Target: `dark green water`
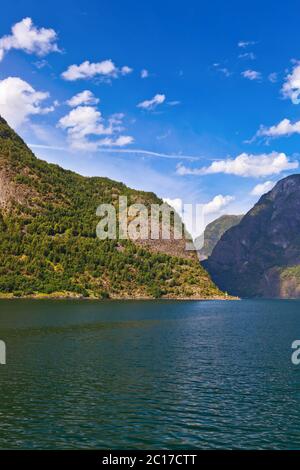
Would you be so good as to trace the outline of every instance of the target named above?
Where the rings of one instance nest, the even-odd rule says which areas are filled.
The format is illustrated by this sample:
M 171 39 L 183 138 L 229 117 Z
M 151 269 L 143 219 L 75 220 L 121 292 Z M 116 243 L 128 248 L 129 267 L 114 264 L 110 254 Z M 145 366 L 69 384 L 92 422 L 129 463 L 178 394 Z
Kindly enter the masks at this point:
M 252 448 L 300 449 L 300 367 L 291 363 L 291 342 L 300 338 L 300 301 L 174 302 L 85 302 L 63 301 L 0 301 L 0 338 L 7 343 L 7 366 L 0 366 L 0 448 L 112 448 L 167 449 Z

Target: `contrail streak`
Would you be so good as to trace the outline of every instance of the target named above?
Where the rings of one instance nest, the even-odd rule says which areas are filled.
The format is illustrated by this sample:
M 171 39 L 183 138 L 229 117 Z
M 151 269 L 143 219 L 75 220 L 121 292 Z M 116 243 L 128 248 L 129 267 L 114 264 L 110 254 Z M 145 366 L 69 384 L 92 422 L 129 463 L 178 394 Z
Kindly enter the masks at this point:
M 139 149 L 125 149 L 107 148 L 97 149 L 97 153 L 107 153 L 134 154 L 157 158 L 173 159 L 180 160 L 185 160 L 196 161 L 201 159 L 208 160 L 219 160 L 215 158 L 210 158 L 203 156 L 199 156 L 179 155 L 160 153 L 147 150 Z M 59 151 L 70 151 L 70 149 L 66 147 L 52 146 L 40 144 L 28 144 L 30 148 L 45 149 Z

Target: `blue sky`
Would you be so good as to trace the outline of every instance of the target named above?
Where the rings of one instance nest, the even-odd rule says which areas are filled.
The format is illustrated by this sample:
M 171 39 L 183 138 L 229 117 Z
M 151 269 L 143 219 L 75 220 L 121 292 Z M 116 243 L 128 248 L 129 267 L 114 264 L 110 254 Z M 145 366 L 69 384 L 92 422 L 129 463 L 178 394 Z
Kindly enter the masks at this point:
M 32 147 L 37 156 L 87 175 L 108 176 L 136 188 L 153 191 L 169 200 L 207 204 L 207 222 L 224 213 L 241 213 L 249 209 L 263 192 L 269 189 L 280 178 L 298 171 L 300 128 L 298 96 L 300 89 L 300 61 L 299 4 L 295 1 L 274 4 L 270 1 L 161 1 L 141 2 L 136 0 L 66 1 L 39 2 L 27 0 L 6 4 L 0 23 L 0 112 Z

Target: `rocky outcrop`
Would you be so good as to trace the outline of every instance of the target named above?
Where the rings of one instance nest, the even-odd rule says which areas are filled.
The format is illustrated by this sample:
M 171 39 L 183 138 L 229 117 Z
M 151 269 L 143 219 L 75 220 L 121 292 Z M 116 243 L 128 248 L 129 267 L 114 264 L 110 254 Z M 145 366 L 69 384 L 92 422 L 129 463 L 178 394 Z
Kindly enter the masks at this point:
M 0 168 L 0 209 L 5 210 L 9 209 L 15 204 L 28 204 L 32 197 L 38 194 L 33 191 L 24 185 L 15 183 L 9 170 L 4 167 Z M 1 163 L 1 157 L 0 160 Z
M 300 297 L 300 175 L 296 174 L 283 179 L 268 193 L 262 196 L 258 202 L 243 218 L 239 224 L 225 232 L 215 247 L 210 257 L 203 264 L 219 287 L 229 293 L 243 297 L 264 297 L 287 298 Z

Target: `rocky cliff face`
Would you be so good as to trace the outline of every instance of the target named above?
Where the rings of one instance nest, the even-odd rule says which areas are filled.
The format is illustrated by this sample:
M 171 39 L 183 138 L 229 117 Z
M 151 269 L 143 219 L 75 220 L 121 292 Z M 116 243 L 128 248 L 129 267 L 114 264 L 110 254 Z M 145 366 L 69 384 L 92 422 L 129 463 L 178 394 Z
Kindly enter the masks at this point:
M 197 247 L 200 241 L 204 241 L 203 245 L 198 251 L 199 259 L 204 260 L 210 256 L 215 246 L 225 232 L 230 228 L 238 224 L 242 220 L 243 215 L 223 215 L 218 218 L 207 225 L 202 236 L 195 240 L 195 246 Z
M 203 264 L 219 287 L 227 292 L 244 297 L 272 297 L 285 298 L 300 297 L 300 173 L 283 179 L 268 193 L 262 196 L 256 205 L 246 214 L 238 225 L 228 230 L 221 238 L 215 247 L 211 255 Z

